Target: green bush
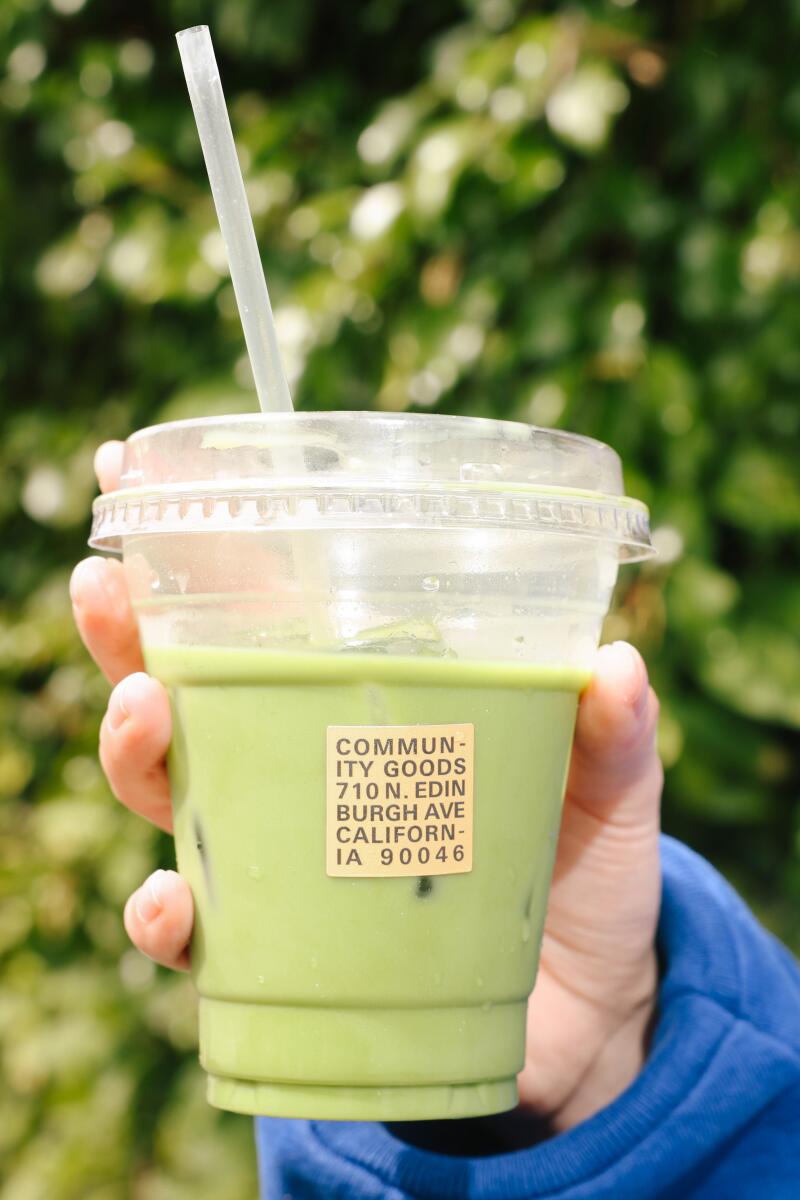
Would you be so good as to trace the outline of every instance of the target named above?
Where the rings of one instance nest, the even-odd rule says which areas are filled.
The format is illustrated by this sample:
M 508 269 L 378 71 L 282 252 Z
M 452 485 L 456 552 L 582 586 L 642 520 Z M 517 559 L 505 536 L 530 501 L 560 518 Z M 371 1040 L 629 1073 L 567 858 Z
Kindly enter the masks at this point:
M 75 637 L 66 593 L 70 568 L 84 553 L 96 444 L 159 419 L 255 407 L 241 334 L 173 37 L 175 29 L 208 19 L 215 38 L 293 390 L 303 408 L 408 408 L 490 415 L 573 429 L 612 442 L 625 460 L 628 490 L 651 505 L 660 562 L 625 574 L 606 635 L 631 638 L 644 650 L 663 701 L 661 740 L 667 771 L 665 824 L 717 862 L 779 936 L 800 947 L 800 809 L 791 747 L 800 719 L 800 584 L 792 568 L 800 527 L 797 390 L 800 379 L 799 87 L 793 50 L 800 27 L 799 1 L 685 0 L 521 4 L 516 0 L 375 0 L 335 6 L 320 1 L 188 0 L 121 6 L 74 0 L 10 0 L 0 10 L 1 221 L 4 326 L 0 423 L 0 714 L 0 1032 L 5 1089 L 0 1094 L 1 1200 L 243 1200 L 255 1191 L 250 1122 L 207 1109 L 195 1057 L 194 999 L 188 980 L 156 970 L 126 944 L 120 909 L 153 865 L 172 862 L 169 842 L 113 804 L 96 763 L 96 731 L 108 692 Z

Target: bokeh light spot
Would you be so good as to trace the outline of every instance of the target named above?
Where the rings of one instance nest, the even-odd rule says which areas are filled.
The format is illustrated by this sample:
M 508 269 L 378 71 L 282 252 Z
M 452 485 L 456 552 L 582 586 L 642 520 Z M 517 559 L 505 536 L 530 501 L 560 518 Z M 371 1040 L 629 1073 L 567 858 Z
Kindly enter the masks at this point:
M 364 240 L 370 240 L 381 236 L 393 225 L 405 206 L 404 194 L 400 184 L 390 182 L 379 184 L 366 190 L 356 203 L 351 213 L 350 226 L 352 233 L 357 237 Z
M 304 205 L 295 209 L 289 216 L 287 220 L 287 228 L 291 236 L 299 240 L 310 240 L 320 230 L 321 222 L 319 215 L 312 207 Z
M 476 76 L 468 76 L 458 81 L 455 94 L 458 105 L 468 111 L 477 111 L 486 104 L 489 94 L 489 89 L 484 80 Z
M 84 93 L 91 98 L 103 98 L 111 89 L 113 79 L 110 69 L 103 63 L 94 61 L 84 66 L 79 75 L 79 83 Z
M 66 497 L 66 483 L 63 473 L 52 465 L 43 465 L 33 468 L 23 486 L 21 499 L 23 508 L 36 521 L 46 523 L 60 512 Z
M 510 86 L 506 86 L 497 89 L 491 96 L 490 105 L 490 111 L 493 118 L 500 123 L 513 123 L 520 120 L 524 116 L 526 108 L 525 97 L 519 89 Z
M 523 79 L 532 80 L 539 78 L 547 68 L 548 58 L 546 50 L 540 43 L 533 41 L 525 41 L 518 48 L 514 57 L 514 67 L 517 74 Z
M 62 15 L 70 16 L 75 14 L 83 8 L 86 0 L 50 0 L 51 6 L 55 11 Z
M 676 561 L 682 555 L 684 548 L 684 539 L 679 530 L 669 525 L 664 525 L 656 528 L 652 531 L 652 543 L 657 552 L 659 560 L 663 565 Z
M 130 77 L 140 77 L 146 75 L 152 67 L 154 59 L 154 54 L 151 46 L 145 40 L 134 38 L 124 42 L 119 49 L 119 65 L 124 74 Z
M 533 392 L 527 405 L 527 417 L 534 424 L 546 427 L 550 427 L 556 424 L 565 409 L 567 398 L 565 391 L 560 385 L 552 381 L 548 381 L 538 385 Z
M 44 47 L 39 42 L 31 41 L 20 42 L 10 54 L 7 63 L 7 68 L 10 76 L 15 80 L 21 83 L 30 83 L 37 79 L 41 74 L 46 64 L 46 55 Z

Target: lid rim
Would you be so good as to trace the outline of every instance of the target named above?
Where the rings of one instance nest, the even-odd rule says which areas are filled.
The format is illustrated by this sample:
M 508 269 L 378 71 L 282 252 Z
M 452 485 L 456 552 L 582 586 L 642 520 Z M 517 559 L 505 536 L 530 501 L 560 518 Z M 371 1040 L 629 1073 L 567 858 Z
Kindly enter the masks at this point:
M 94 501 L 91 545 L 117 549 L 124 537 L 171 534 L 316 530 L 416 529 L 422 533 L 436 528 L 511 529 L 575 536 L 620 547 L 620 556 L 626 559 L 652 557 L 647 506 L 636 500 L 534 484 L 527 489 L 474 487 L 470 485 L 417 487 L 310 487 L 306 485 L 268 489 L 264 487 L 215 489 L 186 487 L 129 489 L 100 496 Z
M 237 425 L 256 421 L 266 425 L 288 423 L 298 419 L 315 422 L 344 417 L 367 421 L 372 424 L 402 425 L 422 417 L 427 424 L 469 424 L 474 428 L 503 426 L 528 432 L 543 433 L 560 441 L 583 444 L 601 449 L 621 461 L 614 448 L 601 440 L 587 435 L 557 428 L 545 427 L 521 421 L 453 413 L 386 412 L 372 409 L 362 410 L 296 410 L 289 412 L 264 413 L 259 411 L 207 417 L 184 418 L 154 424 L 136 431 L 127 438 L 128 443 L 137 442 L 156 432 L 225 425 Z
M 401 493 L 409 496 L 417 492 L 430 497 L 439 493 L 446 495 L 500 496 L 510 498 L 541 497 L 579 502 L 637 512 L 649 517 L 648 505 L 637 498 L 566 486 L 508 481 L 473 481 L 417 480 L 411 479 L 386 481 L 363 479 L 352 485 L 322 480 L 312 482 L 305 478 L 296 481 L 290 478 L 272 483 L 259 480 L 216 480 L 178 481 L 120 489 L 100 495 L 91 503 L 93 512 L 116 503 L 128 502 L 192 500 L 204 499 L 225 500 L 240 497 L 250 498 L 279 496 L 288 493 L 295 495 L 312 495 L 317 492 L 346 494 Z

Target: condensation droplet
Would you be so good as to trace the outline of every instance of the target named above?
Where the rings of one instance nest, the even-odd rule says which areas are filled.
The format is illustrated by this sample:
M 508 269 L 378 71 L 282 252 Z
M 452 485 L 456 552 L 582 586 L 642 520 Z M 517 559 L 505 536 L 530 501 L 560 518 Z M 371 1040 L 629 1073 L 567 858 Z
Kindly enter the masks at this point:
M 259 984 L 263 984 L 265 981 L 265 976 L 263 975 L 258 975 L 258 980 Z
M 524 918 L 522 923 L 521 936 L 522 943 L 527 943 L 531 937 L 531 923 L 528 918 Z
M 247 875 L 254 880 L 260 880 L 263 876 L 264 873 L 262 868 L 256 865 L 249 865 L 247 868 Z
M 430 592 L 438 591 L 440 586 L 440 581 L 438 577 L 434 576 L 425 576 L 422 581 L 422 586 L 423 590 Z
M 459 474 L 461 482 L 470 482 L 493 481 L 502 478 L 503 469 L 499 464 L 491 463 L 463 463 L 460 468 Z
M 482 976 L 477 976 L 475 981 L 477 987 L 482 988 L 484 985 L 484 980 Z

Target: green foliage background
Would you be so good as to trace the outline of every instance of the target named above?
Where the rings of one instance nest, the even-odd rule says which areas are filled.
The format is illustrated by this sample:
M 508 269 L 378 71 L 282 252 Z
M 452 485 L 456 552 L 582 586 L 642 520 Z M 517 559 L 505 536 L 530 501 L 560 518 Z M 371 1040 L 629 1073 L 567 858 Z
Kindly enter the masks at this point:
M 370 0 L 336 5 L 320 0 L 161 0 L 123 6 L 89 0 L 7 0 L 0 8 L 0 239 L 2 243 L 0 639 L 0 1199 L 5 1200 L 244 1200 L 256 1193 L 250 1122 L 207 1109 L 195 1057 L 194 999 L 189 981 L 157 970 L 127 945 L 120 918 L 125 899 L 155 864 L 171 864 L 169 842 L 113 804 L 95 761 L 97 728 L 108 692 L 74 635 L 66 592 L 70 568 L 84 553 L 96 444 L 158 419 L 255 407 L 241 335 L 172 34 L 200 21 L 212 25 L 295 395 L 305 408 L 419 408 L 514 418 L 576 430 L 611 442 L 625 460 L 628 490 L 651 504 L 660 563 L 626 575 L 606 634 L 631 638 L 644 650 L 663 701 L 661 740 L 667 771 L 665 824 L 717 862 L 779 937 L 800 948 L 800 809 L 792 744 L 800 719 L 799 445 L 800 311 L 798 0 L 602 0 L 569 6 L 499 0 Z

